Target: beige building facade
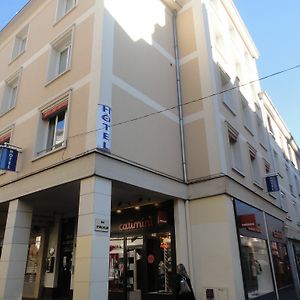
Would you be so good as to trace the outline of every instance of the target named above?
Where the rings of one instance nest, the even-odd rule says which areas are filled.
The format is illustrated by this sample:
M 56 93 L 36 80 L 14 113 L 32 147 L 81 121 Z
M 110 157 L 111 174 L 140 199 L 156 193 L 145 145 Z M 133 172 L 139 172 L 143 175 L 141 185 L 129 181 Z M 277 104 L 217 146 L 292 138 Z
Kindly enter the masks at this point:
M 125 300 L 176 299 L 176 265 L 183 262 L 190 275 L 196 299 L 240 300 L 245 299 L 284 300 L 287 295 L 297 298 L 300 249 L 299 220 L 299 149 L 267 95 L 260 88 L 255 62 L 258 52 L 232 1 L 214 0 L 139 0 L 135 1 L 107 0 L 31 0 L 0 33 L 0 125 L 1 165 L 3 169 L 0 174 L 0 299 L 96 299 Z M 268 192 L 265 177 L 278 174 L 280 191 Z M 19 153 L 15 170 L 10 169 L 13 159 L 4 160 L 5 153 Z M 275 153 L 283 157 L 286 173 L 280 172 Z M 279 137 L 273 139 L 273 129 Z M 285 142 L 280 145 L 280 135 Z

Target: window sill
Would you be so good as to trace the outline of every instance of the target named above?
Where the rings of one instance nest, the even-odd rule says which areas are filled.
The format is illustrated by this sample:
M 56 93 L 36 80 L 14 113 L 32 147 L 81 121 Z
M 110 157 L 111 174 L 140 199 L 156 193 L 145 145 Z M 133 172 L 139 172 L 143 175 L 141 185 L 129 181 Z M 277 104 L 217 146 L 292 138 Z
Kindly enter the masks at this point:
M 253 181 L 253 185 L 254 185 L 261 190 L 263 190 L 263 186 L 258 182 L 257 181 Z
M 262 143 L 260 141 L 260 145 L 267 153 L 268 150 L 266 146 Z
M 61 73 L 57 75 L 51 79 L 49 79 L 45 85 L 45 87 L 46 87 L 58 79 L 65 74 L 71 70 L 70 66 L 69 68 L 64 71 Z
M 35 152 L 35 156 L 32 160 L 32 162 L 34 162 L 47 156 L 60 151 L 66 149 L 67 145 L 67 141 L 63 141 L 65 142 L 60 146 L 52 150 L 50 150 L 47 152 L 40 154 L 36 154 Z
M 252 129 L 251 130 L 249 126 L 245 125 L 244 124 L 244 128 L 249 132 L 251 136 L 254 136 L 253 130 Z
M 26 50 L 25 48 L 23 51 L 19 53 L 14 57 L 13 57 L 9 63 L 7 64 L 10 65 L 16 61 L 21 55 L 22 57 L 22 54 L 24 54 Z
M 16 105 L 13 106 L 7 110 L 3 112 L 0 113 L 0 117 L 2 117 L 6 114 L 8 113 L 15 108 Z
M 241 171 L 238 169 L 234 167 L 232 167 L 232 170 L 242 177 L 244 178 L 245 176 L 245 174 Z
M 234 116 L 236 116 L 236 114 L 235 110 L 231 107 L 230 108 L 230 104 L 229 104 L 224 100 L 223 99 L 223 104 L 230 113 Z

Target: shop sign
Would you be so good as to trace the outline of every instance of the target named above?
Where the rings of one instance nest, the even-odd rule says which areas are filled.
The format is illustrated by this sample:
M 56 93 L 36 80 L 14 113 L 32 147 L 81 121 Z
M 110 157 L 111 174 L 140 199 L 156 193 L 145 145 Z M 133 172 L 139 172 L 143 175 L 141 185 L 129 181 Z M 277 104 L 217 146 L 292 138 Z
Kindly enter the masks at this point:
M 126 231 L 138 229 L 149 228 L 154 227 L 153 223 L 152 218 L 149 217 L 148 219 L 143 219 L 134 221 L 132 220 L 126 223 L 124 223 L 120 224 L 119 229 L 121 231 Z
M 97 135 L 97 148 L 109 152 L 111 147 L 111 117 L 112 111 L 110 107 L 106 105 L 100 104 L 98 108 L 98 117 L 97 130 L 98 128 Z
M 11 171 L 15 172 L 16 170 L 17 161 L 19 152 L 18 150 L 5 145 L 3 146 L 1 146 L 1 150 L 0 155 L 1 153 L 0 160 L 0 169 L 4 170 Z
M 164 211 L 158 211 L 158 224 L 161 225 L 168 224 L 168 222 L 167 213 Z
M 261 233 L 262 232 L 260 224 L 256 224 L 258 225 L 247 227 L 246 229 L 249 231 L 257 233 Z
M 267 176 L 266 179 L 266 183 L 268 192 L 276 192 L 280 190 L 279 188 L 278 177 L 277 175 L 270 175 L 272 176 Z
M 101 218 L 96 218 L 95 221 L 95 231 L 98 232 L 108 232 L 109 230 L 109 220 L 99 219 Z
M 255 227 L 256 227 L 256 218 L 255 214 L 249 214 L 245 215 L 240 215 L 239 218 L 239 223 L 240 227 L 244 228 Z

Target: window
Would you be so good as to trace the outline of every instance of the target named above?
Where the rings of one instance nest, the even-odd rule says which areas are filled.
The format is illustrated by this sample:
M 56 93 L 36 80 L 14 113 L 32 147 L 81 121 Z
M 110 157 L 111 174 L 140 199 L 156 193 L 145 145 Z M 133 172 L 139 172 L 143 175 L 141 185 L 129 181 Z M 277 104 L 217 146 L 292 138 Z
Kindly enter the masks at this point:
M 57 15 L 56 20 L 59 20 L 75 7 L 76 3 L 76 1 L 74 0 L 58 0 L 58 2 Z
M 239 133 L 232 127 L 228 124 L 228 137 L 229 141 L 230 151 L 231 160 L 232 168 L 237 171 L 242 172 L 242 162 L 240 145 L 238 137 Z
M 1 133 L 0 132 L 0 159 L 1 157 L 2 152 L 2 148 L 1 146 L 5 144 L 5 143 L 9 143 L 11 139 L 11 130 L 7 130 L 5 131 Z M 0 175 L 4 173 L 4 171 L 2 170 L 0 170 Z
M 257 157 L 257 152 L 252 146 L 248 144 L 249 150 L 250 159 L 251 165 L 251 170 L 253 182 L 259 185 L 261 185 L 261 176 L 259 168 L 259 165 Z
M 252 125 L 250 109 L 248 103 L 246 99 L 242 97 L 242 106 L 243 118 L 244 126 L 253 136 L 252 129 Z
M 270 163 L 265 160 L 264 159 L 265 173 L 265 174 L 269 174 L 270 172 Z
M 274 131 L 272 126 L 272 122 L 270 117 L 268 114 L 267 119 L 269 130 L 272 135 L 273 137 L 274 135 Z
M 293 181 L 291 175 L 290 171 L 288 166 L 287 165 L 285 166 L 286 170 L 287 176 L 289 188 L 291 194 L 293 195 L 295 194 L 294 191 Z
M 53 42 L 51 44 L 50 57 L 48 75 L 48 81 L 50 81 L 54 79 L 65 72 L 70 69 L 71 61 L 71 52 L 72 46 L 71 48 L 73 33 L 73 29 L 71 29 L 62 36 L 61 36 Z
M 12 55 L 12 59 L 14 59 L 24 52 L 25 50 L 26 45 L 27 41 L 28 31 L 28 25 L 23 29 L 16 35 L 13 51 Z
M 264 127 L 262 119 L 260 118 L 258 114 L 257 114 L 256 118 L 257 122 L 257 131 L 259 142 L 266 150 L 266 138 L 265 127 Z
M 15 107 L 17 98 L 19 82 L 20 80 L 20 75 L 21 71 L 18 71 L 18 72 L 14 74 L 9 78 L 5 81 L 5 86 L 3 99 L 2 100 L 0 113 L 3 114 Z
M 37 139 L 36 153 L 38 156 L 49 152 L 64 146 L 66 145 L 67 112 L 70 95 L 70 91 L 51 101 L 52 102 L 41 109 L 41 119 Z
M 231 113 L 235 115 L 236 113 L 235 114 L 234 90 L 229 90 L 232 89 L 233 89 L 234 85 L 231 83 L 229 75 L 223 69 L 219 64 L 220 73 L 221 85 L 221 90 L 227 92 L 223 92 L 221 96 L 222 96 L 223 104 L 228 108 Z

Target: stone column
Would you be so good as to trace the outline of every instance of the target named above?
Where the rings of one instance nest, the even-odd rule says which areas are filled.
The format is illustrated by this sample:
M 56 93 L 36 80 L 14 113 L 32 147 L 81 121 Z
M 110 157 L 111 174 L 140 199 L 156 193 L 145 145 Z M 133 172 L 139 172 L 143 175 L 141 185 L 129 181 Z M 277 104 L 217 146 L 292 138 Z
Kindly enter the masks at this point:
M 2 254 L 0 264 L 0 300 L 21 300 L 22 296 L 24 281 L 24 276 L 26 264 L 32 217 L 32 208 L 23 201 L 21 200 L 14 200 L 10 202 L 3 244 Z
M 109 252 L 110 228 L 111 204 L 111 181 L 95 176 L 81 181 L 79 211 L 76 250 L 76 258 L 74 280 L 74 289 L 73 300 L 89 300 L 108 299 L 108 274 Z

